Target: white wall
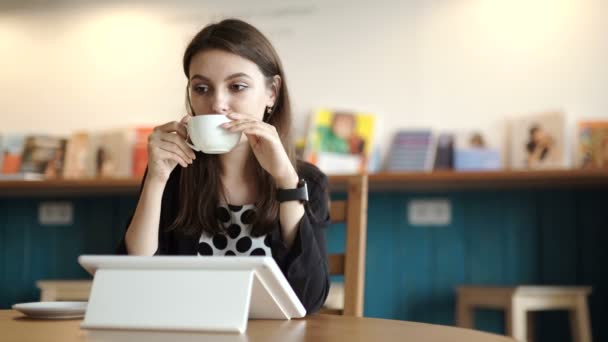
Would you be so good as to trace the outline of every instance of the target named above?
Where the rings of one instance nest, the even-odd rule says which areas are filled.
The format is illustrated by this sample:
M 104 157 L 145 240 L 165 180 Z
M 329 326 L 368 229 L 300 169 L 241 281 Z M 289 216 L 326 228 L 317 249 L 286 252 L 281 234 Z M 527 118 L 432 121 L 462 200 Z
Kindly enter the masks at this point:
M 181 57 L 188 40 L 206 23 L 225 16 L 239 16 L 251 22 L 269 35 L 283 59 L 297 117 L 296 133 L 303 133 L 309 111 L 316 106 L 324 106 L 368 110 L 380 114 L 379 140 L 386 148 L 395 129 L 406 127 L 428 127 L 459 130 L 478 128 L 488 131 L 491 143 L 502 142 L 505 117 L 550 109 L 565 109 L 571 125 L 580 118 L 608 118 L 608 23 L 601 18 L 608 10 L 608 2 L 602 0 L 381 0 L 358 3 L 343 0 L 321 1 L 266 2 L 262 5 L 243 0 L 217 2 L 182 0 L 172 7 L 155 3 L 132 2 L 127 6 L 115 3 L 100 5 L 93 0 L 85 2 L 64 1 L 62 7 L 49 7 L 48 2 L 36 2 L 30 7 L 0 8 L 0 132 L 20 131 L 65 134 L 78 129 L 98 129 L 137 124 L 158 124 L 181 117 L 184 112 L 183 95 L 186 80 L 181 70 Z

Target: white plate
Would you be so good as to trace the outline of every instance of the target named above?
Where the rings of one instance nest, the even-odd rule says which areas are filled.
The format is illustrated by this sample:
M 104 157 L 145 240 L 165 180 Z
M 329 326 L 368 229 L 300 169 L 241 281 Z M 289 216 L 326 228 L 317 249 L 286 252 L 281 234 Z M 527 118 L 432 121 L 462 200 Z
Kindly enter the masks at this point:
M 60 319 L 83 318 L 86 311 L 87 302 L 82 301 L 78 302 L 56 301 L 58 302 L 37 302 L 16 304 L 12 306 L 12 308 L 30 317 L 46 319 Z

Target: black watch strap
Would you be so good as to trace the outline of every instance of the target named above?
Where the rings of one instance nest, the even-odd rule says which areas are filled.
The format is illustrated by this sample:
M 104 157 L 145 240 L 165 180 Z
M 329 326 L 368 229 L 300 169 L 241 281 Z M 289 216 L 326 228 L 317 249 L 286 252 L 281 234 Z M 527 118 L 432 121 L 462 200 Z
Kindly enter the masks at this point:
M 298 184 L 297 188 L 293 189 L 277 189 L 277 199 L 279 202 L 296 201 L 308 202 L 309 198 L 308 195 L 308 191 L 306 182 L 302 178 Z

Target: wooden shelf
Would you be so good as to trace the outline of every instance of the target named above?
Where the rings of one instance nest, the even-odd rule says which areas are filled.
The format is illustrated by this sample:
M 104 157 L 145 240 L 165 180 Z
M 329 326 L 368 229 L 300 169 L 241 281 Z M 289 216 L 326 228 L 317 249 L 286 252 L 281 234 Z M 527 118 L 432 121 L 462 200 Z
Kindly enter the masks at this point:
M 608 187 L 608 170 L 549 170 L 545 171 L 499 171 L 465 172 L 442 171 L 423 173 L 385 173 L 371 174 L 369 180 L 372 191 L 403 190 L 431 190 L 435 191 L 450 190 L 470 190 L 522 189 L 531 188 L 529 189 L 580 188 Z
M 506 171 L 484 172 L 460 172 L 444 171 L 424 173 L 419 172 L 411 173 L 378 173 L 369 175 L 369 191 L 432 191 L 481 189 L 482 190 L 540 188 L 550 189 L 561 188 L 608 188 L 608 170 L 557 170 L 555 171 Z M 12 181 L 0 181 L 0 197 L 10 197 L 97 195 L 135 194 L 139 191 L 140 179 L 87 179 L 83 180 Z M 340 191 L 344 189 L 347 176 L 337 175 L 329 177 L 332 191 Z
M 13 196 L 17 197 L 46 196 L 81 195 L 103 195 L 126 194 L 135 194 L 139 191 L 140 179 L 93 179 L 71 180 L 54 180 L 32 181 L 27 180 L 13 181 L 0 181 L 0 196 Z

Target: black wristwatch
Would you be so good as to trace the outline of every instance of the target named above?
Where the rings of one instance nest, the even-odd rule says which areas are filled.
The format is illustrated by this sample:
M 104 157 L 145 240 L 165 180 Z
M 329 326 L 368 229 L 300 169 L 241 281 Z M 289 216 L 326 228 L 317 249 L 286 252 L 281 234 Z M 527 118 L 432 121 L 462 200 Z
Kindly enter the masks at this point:
M 294 189 L 277 189 L 277 200 L 280 202 L 295 201 L 308 202 L 309 199 L 307 185 L 304 179 L 300 179 L 296 188 Z

